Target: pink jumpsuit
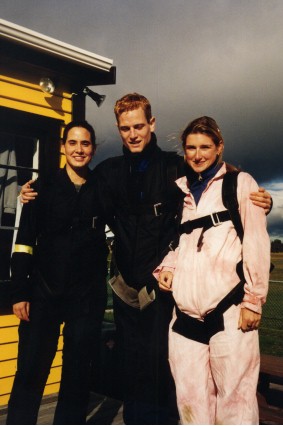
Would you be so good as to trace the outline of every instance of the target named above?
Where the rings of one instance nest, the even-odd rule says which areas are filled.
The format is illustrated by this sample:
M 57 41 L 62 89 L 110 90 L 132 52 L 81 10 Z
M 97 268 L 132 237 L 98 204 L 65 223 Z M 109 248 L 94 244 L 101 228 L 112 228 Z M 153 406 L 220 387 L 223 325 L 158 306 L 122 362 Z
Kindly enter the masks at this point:
M 224 313 L 224 322 L 225 330 L 215 334 L 207 345 L 186 338 L 174 332 L 171 327 L 177 317 L 174 311 L 169 332 L 169 361 L 176 385 L 178 407 L 182 424 L 259 424 L 256 394 L 260 359 L 259 354 L 258 331 L 243 332 L 237 328 L 241 307 L 246 307 L 261 314 L 261 306 L 265 302 L 268 288 L 270 257 L 270 242 L 266 227 L 266 217 L 263 209 L 253 205 L 249 198 L 250 193 L 259 190 L 256 182 L 249 174 L 241 172 L 238 177 L 237 195 L 240 213 L 244 229 L 244 238 L 242 246 L 231 221 L 227 221 L 216 227 L 212 227 L 204 232 L 201 245 L 197 248 L 202 229 L 194 229 L 191 234 L 182 234 L 178 248 L 168 254 L 154 273 L 157 278 L 161 270 L 168 270 L 174 273 L 172 288 L 174 299 L 180 310 L 200 320 L 210 311 L 214 309 L 218 303 L 239 281 L 235 266 L 243 257 L 244 273 L 246 281 L 244 298 L 242 304 L 237 306 L 233 305 Z M 214 212 L 225 210 L 222 200 L 222 178 L 227 169 L 225 163 L 208 184 L 201 197 L 197 206 L 187 186 L 186 176 L 175 181 L 185 194 L 182 222 L 204 216 Z

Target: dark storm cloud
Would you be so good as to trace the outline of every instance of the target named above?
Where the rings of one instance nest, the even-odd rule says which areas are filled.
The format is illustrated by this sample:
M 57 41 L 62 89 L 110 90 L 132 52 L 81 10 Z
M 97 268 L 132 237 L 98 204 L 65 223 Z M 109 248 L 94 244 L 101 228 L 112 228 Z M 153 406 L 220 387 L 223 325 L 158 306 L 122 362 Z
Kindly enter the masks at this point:
M 116 129 L 113 108 L 116 99 L 131 91 L 137 91 L 150 98 L 157 121 L 157 134 L 161 145 L 167 149 L 174 149 L 178 143 L 178 135 L 187 122 L 201 115 L 208 115 L 214 117 L 222 130 L 225 141 L 225 159 L 251 173 L 260 184 L 264 182 L 269 189 L 274 181 L 283 183 L 282 152 L 283 118 L 282 109 L 283 85 L 283 0 L 142 0 L 81 0 L 78 5 L 76 0 L 1 0 L 1 14 L 3 18 L 61 40 L 113 59 L 117 69 L 117 82 L 115 86 L 96 87 L 96 91 L 108 95 L 105 102 L 99 110 L 93 102 L 87 101 L 87 118 L 95 126 L 101 145 L 98 150 L 96 163 L 110 155 L 118 155 L 121 151 L 121 143 Z M 271 232 L 283 231 L 280 224 L 281 216 L 272 215 Z M 272 195 L 281 200 L 282 187 Z
M 277 183 L 272 183 L 269 188 L 268 188 L 273 198 L 274 202 L 272 212 L 268 216 L 267 223 L 268 221 L 268 230 L 270 235 L 272 239 L 278 238 L 283 240 L 283 185 L 282 181 Z

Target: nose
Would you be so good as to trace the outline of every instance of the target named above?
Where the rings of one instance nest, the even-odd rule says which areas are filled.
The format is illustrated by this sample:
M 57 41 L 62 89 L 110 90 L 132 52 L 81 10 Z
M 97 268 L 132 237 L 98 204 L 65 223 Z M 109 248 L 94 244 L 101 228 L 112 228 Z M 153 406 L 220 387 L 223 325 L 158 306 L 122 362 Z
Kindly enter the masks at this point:
M 195 157 L 196 160 L 199 160 L 201 157 L 201 153 L 200 148 L 196 148 Z
M 78 153 L 82 153 L 83 151 L 83 147 L 81 143 L 78 143 L 76 146 L 76 150 Z
M 132 140 L 136 138 L 137 137 L 136 130 L 135 128 L 131 127 L 130 130 L 130 139 Z

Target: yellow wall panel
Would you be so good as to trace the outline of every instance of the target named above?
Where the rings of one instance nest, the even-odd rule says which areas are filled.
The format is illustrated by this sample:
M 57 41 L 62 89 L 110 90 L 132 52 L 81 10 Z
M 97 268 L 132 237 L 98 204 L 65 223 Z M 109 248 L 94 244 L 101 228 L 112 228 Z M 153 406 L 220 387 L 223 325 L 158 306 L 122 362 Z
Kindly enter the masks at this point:
M 45 395 L 58 392 L 59 390 L 60 381 L 61 377 L 61 367 L 59 366 L 51 368 L 50 372 L 44 392 L 44 396 Z M 7 404 L 9 399 L 9 395 L 12 389 L 14 378 L 12 374 L 11 376 L 2 378 L 0 378 L 0 406 L 3 405 Z M 1 362 L 0 364 L 0 369 L 1 367 Z M 12 373 L 15 374 L 15 372 Z
M 58 350 L 61 350 L 63 347 L 63 336 L 60 336 L 58 342 Z
M 18 347 L 18 343 L 17 342 L 15 343 L 9 343 L 0 345 L 0 361 L 2 361 L 17 358 Z
M 57 393 L 59 391 L 60 383 L 61 382 L 57 382 L 59 383 L 47 384 L 44 391 L 44 395 L 47 395 Z
M 58 393 L 60 385 L 60 382 L 56 383 L 54 383 L 52 384 L 46 385 L 44 393 L 44 395 L 48 395 Z M 10 391 L 9 393 L 1 395 L 0 396 L 0 409 L 2 405 L 3 406 L 7 405 L 10 397 Z
M 0 101 L 0 106 L 1 106 L 14 109 L 23 111 L 48 117 L 57 119 L 62 120 L 68 123 L 72 118 L 71 114 L 50 109 L 29 104 L 23 103 L 17 101 L 6 99 L 1 98 Z
M 54 366 L 61 366 L 62 362 L 62 351 L 60 350 L 58 350 L 54 358 L 52 365 L 52 366 L 56 367 Z
M 49 376 L 47 382 L 47 384 L 56 383 L 61 380 L 61 367 L 55 367 L 51 368 Z
M 1 344 L 9 342 L 13 342 L 18 341 L 18 326 L 12 326 L 14 327 L 1 328 L 0 331 L 0 344 Z
M 7 376 L 12 376 L 16 373 L 17 365 L 17 360 L 16 358 L 14 359 L 1 361 L 0 364 L 0 378 L 9 377 Z M 52 364 L 52 368 L 56 368 L 60 367 L 61 369 L 62 359 L 62 352 L 58 351 L 55 356 Z M 1 393 L 1 388 L 0 391 Z
M 40 106 L 47 108 L 51 108 L 58 111 L 63 111 L 67 113 L 71 113 L 72 109 L 72 104 L 71 99 L 67 99 L 61 96 L 47 94 L 37 89 L 32 89 L 28 87 L 12 84 L 2 81 L 0 84 L 1 92 L 1 96 L 9 100 L 15 100 L 32 105 L 35 107 Z
M 6 395 L 0 395 L 0 407 L 8 404 L 9 399 L 10 395 L 8 394 L 4 394 Z
M 18 342 L 14 342 L 12 343 L 8 343 L 0 345 L 0 361 L 3 361 L 12 359 L 17 358 L 18 346 Z M 63 346 L 63 338 L 61 335 L 59 338 L 58 346 L 57 350 L 61 350 Z
M 2 81 L 21 86 L 29 88 L 36 90 L 39 90 L 39 84 L 35 84 L 27 81 L 26 80 L 18 79 L 11 77 L 7 75 L 4 75 L 4 70 L 2 75 L 1 73 L 0 76 L 0 81 Z M 72 94 L 68 92 L 65 91 L 60 94 L 63 96 L 63 97 L 71 99 L 72 98 Z M 55 90 L 55 95 L 56 93 L 56 88 Z
M 0 394 L 2 394 L 2 390 L 5 390 L 5 394 L 6 393 L 11 391 L 14 380 L 14 378 L 12 375 L 11 377 L 1 378 L 0 381 Z
M 15 374 L 16 372 L 17 364 L 17 360 L 15 359 L 11 360 L 9 360 L 0 362 L 0 378 L 11 376 Z M 2 390 L 3 389 L 0 389 L 0 393 Z
M 15 315 L 5 315 L 1 316 L 0 314 L 0 327 L 12 326 L 13 325 L 18 325 L 20 321 L 19 320 Z

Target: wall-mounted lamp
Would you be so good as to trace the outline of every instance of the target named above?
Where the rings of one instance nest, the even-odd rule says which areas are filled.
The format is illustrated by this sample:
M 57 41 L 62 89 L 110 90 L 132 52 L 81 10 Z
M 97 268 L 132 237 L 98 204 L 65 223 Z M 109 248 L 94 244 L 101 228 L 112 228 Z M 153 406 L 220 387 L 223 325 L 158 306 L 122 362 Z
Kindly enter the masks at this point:
M 55 85 L 53 81 L 49 78 L 41 78 L 39 84 L 40 87 L 43 92 L 46 93 L 53 94 L 55 90 Z
M 97 93 L 92 91 L 92 90 L 87 87 L 86 86 L 83 90 L 83 94 L 84 94 L 90 97 L 96 103 L 99 108 L 104 101 L 106 97 L 106 95 L 101 95 Z

